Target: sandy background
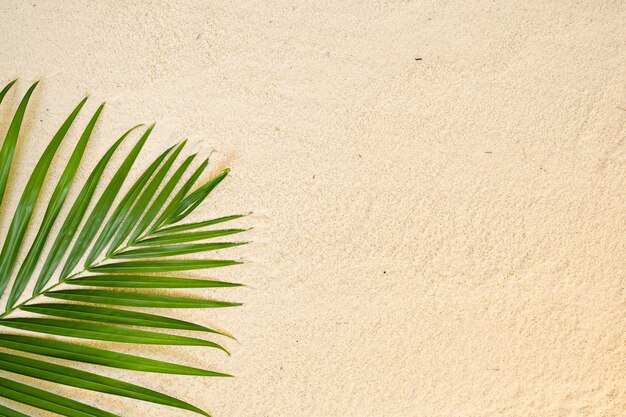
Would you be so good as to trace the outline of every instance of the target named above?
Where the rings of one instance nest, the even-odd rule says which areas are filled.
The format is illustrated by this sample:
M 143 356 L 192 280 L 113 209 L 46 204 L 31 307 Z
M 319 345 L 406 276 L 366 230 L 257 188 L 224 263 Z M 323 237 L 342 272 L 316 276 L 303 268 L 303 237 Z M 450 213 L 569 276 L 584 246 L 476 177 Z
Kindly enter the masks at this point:
M 168 144 L 189 136 L 192 149 L 205 153 L 215 147 L 214 168 L 229 164 L 234 172 L 200 213 L 203 218 L 252 210 L 256 214 L 239 224 L 255 225 L 251 246 L 231 250 L 230 256 L 247 260 L 247 265 L 206 275 L 241 280 L 250 288 L 220 291 L 221 297 L 243 301 L 246 307 L 217 312 L 179 312 L 178 316 L 222 325 L 239 338 L 230 344 L 232 358 L 197 348 L 177 350 L 146 349 L 146 354 L 234 373 L 237 379 L 219 380 L 137 375 L 129 379 L 183 397 L 221 417 L 305 417 L 626 416 L 625 282 L 626 182 L 626 6 L 622 1 L 456 2 L 142 2 L 2 1 L 0 5 L 0 82 L 19 76 L 21 92 L 31 80 L 43 79 L 27 119 L 29 138 L 18 151 L 19 171 L 13 178 L 14 193 L 19 190 L 45 143 L 74 104 L 86 93 L 91 94 L 90 112 L 104 99 L 108 106 L 85 159 L 83 179 L 106 147 L 126 128 L 138 122 L 158 122 L 147 156 L 154 156 Z M 81 394 L 83 399 L 129 416 L 191 416 L 171 409 Z M 58 176 L 63 165 L 57 165 L 50 176 Z M 66 156 L 73 143 L 69 141 L 61 152 Z

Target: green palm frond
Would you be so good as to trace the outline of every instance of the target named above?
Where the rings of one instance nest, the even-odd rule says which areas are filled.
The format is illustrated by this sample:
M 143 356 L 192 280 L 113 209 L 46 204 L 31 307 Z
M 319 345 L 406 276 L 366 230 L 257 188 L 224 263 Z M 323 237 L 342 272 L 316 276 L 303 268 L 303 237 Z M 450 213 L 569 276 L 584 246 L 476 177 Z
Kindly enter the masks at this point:
M 148 127 L 125 157 L 102 192 L 97 195 L 96 190 L 111 159 L 120 146 L 140 125 L 124 133 L 108 150 L 93 169 L 63 219 L 59 216 L 72 186 L 82 158 L 103 107 L 97 109 L 84 129 L 52 193 L 40 224 L 34 224 L 32 216 L 41 193 L 48 170 L 59 147 L 85 104 L 85 98 L 73 110 L 49 143 L 35 167 L 21 195 L 0 252 L 0 296 L 5 296 L 6 304 L 0 314 L 0 395 L 7 403 L 0 406 L 0 416 L 23 417 L 40 409 L 68 417 L 115 416 L 109 412 L 45 389 L 52 383 L 174 407 L 209 416 L 206 412 L 182 400 L 130 383 L 79 369 L 82 363 L 142 372 L 218 377 L 229 374 L 117 352 L 108 348 L 108 344 L 97 347 L 87 345 L 80 339 L 119 343 L 200 346 L 226 351 L 222 345 L 208 337 L 232 337 L 226 332 L 195 323 L 127 308 L 220 308 L 241 305 L 234 302 L 161 293 L 165 289 L 219 288 L 236 287 L 238 283 L 175 276 L 169 273 L 238 265 L 239 261 L 221 259 L 186 259 L 180 256 L 235 247 L 247 243 L 238 241 L 207 241 L 246 232 L 244 228 L 208 228 L 244 217 L 235 215 L 191 223 L 180 223 L 196 209 L 228 174 L 228 168 L 198 187 L 196 183 L 209 163 L 205 159 L 189 174 L 195 155 L 188 156 L 177 164 L 186 142 L 172 146 L 157 157 L 123 195 L 118 195 L 153 128 Z M 36 83 L 29 88 L 16 109 L 0 151 L 0 205 L 3 199 L 28 103 L 36 87 Z M 0 93 L 0 104 L 14 85 L 13 80 Z M 204 336 L 195 337 L 177 334 L 171 331 L 192 331 Z M 13 374 L 20 374 L 27 382 L 14 381 Z M 35 236 L 31 244 L 26 244 L 29 232 Z M 57 222 L 60 226 L 55 236 L 52 231 Z M 50 358 L 65 360 L 60 364 Z M 24 293 L 31 286 L 32 294 Z M 20 252 L 26 253 L 20 262 Z M 14 410 L 15 404 L 23 411 Z

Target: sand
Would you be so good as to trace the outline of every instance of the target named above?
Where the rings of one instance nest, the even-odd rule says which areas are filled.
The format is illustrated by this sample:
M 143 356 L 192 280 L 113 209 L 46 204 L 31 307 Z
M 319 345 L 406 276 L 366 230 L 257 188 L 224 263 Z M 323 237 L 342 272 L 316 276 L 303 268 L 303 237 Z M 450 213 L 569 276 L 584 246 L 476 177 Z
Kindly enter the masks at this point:
M 626 8 L 621 1 L 574 2 L 557 1 L 516 2 L 354 2 L 140 2 L 4 1 L 0 3 L 0 81 L 21 77 L 20 92 L 33 80 L 42 80 L 28 117 L 28 139 L 19 149 L 19 172 L 13 177 L 11 205 L 43 147 L 70 109 L 85 94 L 90 94 L 89 112 L 103 100 L 108 103 L 80 175 L 83 180 L 100 155 L 124 129 L 142 121 L 158 123 L 145 156 L 154 156 L 166 146 L 188 136 L 189 152 L 214 150 L 212 168 L 232 167 L 232 174 L 196 218 L 254 211 L 254 215 L 238 224 L 256 227 L 246 237 L 255 243 L 227 252 L 247 264 L 202 275 L 244 281 L 248 288 L 216 292 L 221 297 L 245 302 L 245 307 L 220 311 L 177 312 L 177 316 L 222 326 L 237 336 L 237 342 L 226 342 L 232 357 L 199 348 L 144 350 L 147 355 L 219 369 L 237 376 L 227 380 L 133 375 L 128 379 L 181 397 L 211 411 L 215 417 L 364 417 L 626 416 L 625 280 L 626 186 Z M 172 409 L 80 393 L 81 399 L 127 416 L 192 416 Z M 57 162 L 50 177 L 58 176 L 63 166 Z M 73 145 L 71 140 L 61 151 L 64 159 Z

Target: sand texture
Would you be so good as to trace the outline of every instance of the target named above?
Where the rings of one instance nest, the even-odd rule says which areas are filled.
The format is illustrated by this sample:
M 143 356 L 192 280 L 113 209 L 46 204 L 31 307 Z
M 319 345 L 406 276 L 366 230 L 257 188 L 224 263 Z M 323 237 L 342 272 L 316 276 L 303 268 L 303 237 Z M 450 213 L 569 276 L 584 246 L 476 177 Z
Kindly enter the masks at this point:
M 177 311 L 173 316 L 223 326 L 238 338 L 226 343 L 232 357 L 201 348 L 143 348 L 148 356 L 217 369 L 237 375 L 231 380 L 105 372 L 184 398 L 220 417 L 609 417 L 626 416 L 626 270 L 626 4 L 622 1 L 343 1 L 267 2 L 91 1 L 0 1 L 0 83 L 20 76 L 19 93 L 32 81 L 42 79 L 29 113 L 0 227 L 3 237 L 11 210 L 39 154 L 74 104 L 89 93 L 88 111 L 108 102 L 78 177 L 84 180 L 99 157 L 125 129 L 139 122 L 158 124 L 133 177 L 165 147 L 187 136 L 189 152 L 212 153 L 213 170 L 229 165 L 233 172 L 194 219 L 254 211 L 238 225 L 255 227 L 246 237 L 254 244 L 224 251 L 224 255 L 248 262 L 242 266 L 196 275 L 238 280 L 249 287 L 198 292 L 244 302 L 244 307 L 219 311 Z M 193 416 L 173 409 L 80 392 L 81 399 L 126 416 Z M 85 111 L 49 175 L 57 179 L 88 115 Z M 6 128 L 8 106 L 2 104 L 0 123 Z M 14 107 L 19 97 L 12 94 L 7 102 Z M 78 392 L 51 386 L 55 392 Z

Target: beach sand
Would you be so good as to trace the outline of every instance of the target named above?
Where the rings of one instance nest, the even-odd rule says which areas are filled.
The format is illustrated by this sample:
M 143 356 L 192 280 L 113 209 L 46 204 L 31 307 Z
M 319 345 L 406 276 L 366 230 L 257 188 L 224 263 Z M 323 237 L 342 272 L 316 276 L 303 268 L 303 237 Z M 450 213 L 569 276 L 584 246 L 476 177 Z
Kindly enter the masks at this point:
M 620 1 L 567 2 L 563 1 L 287 2 L 77 2 L 6 1 L 0 2 L 0 82 L 20 77 L 17 92 L 24 92 L 31 81 L 42 80 L 31 105 L 6 203 L 8 214 L 46 143 L 75 104 L 89 93 L 87 109 L 57 158 L 49 178 L 58 178 L 84 123 L 100 102 L 108 102 L 79 174 L 82 182 L 102 154 L 127 127 L 156 121 L 155 130 L 132 177 L 165 147 L 188 137 L 187 153 L 211 154 L 212 171 L 230 165 L 232 174 L 194 215 L 194 220 L 254 211 L 236 224 L 255 228 L 244 237 L 254 243 L 225 251 L 219 256 L 245 260 L 246 264 L 195 275 L 241 281 L 245 288 L 195 292 L 243 302 L 243 308 L 173 312 L 173 316 L 221 326 L 234 334 L 238 341 L 223 341 L 233 356 L 202 348 L 140 348 L 143 355 L 230 372 L 237 378 L 211 379 L 102 371 L 185 399 L 219 417 L 616 417 L 626 415 L 625 275 L 626 253 L 626 6 Z M 194 414 L 139 402 L 48 386 L 124 416 L 190 416 Z M 3 103 L 0 122 L 5 130 L 9 106 Z M 19 95 L 11 95 L 6 103 L 15 107 Z M 49 196 L 55 182 L 49 181 L 45 196 Z M 123 345 L 119 351 L 138 352 Z

